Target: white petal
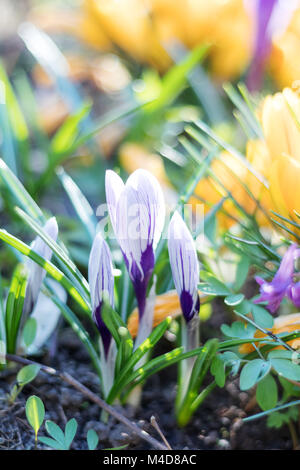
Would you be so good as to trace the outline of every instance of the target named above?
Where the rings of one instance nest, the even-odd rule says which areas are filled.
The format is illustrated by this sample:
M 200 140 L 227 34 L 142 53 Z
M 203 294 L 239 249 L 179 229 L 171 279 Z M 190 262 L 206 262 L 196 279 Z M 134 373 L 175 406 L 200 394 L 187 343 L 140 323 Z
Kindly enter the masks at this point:
M 163 193 L 160 185 L 157 179 L 149 172 L 143 169 L 138 169 L 129 177 L 126 183 L 126 186 L 131 186 L 137 193 L 137 197 L 140 205 L 148 213 L 147 227 L 144 227 L 145 233 L 148 233 L 148 241 L 153 245 L 153 249 L 155 249 L 160 238 L 164 226 L 165 216 L 165 203 Z
M 109 213 L 112 225 L 116 236 L 117 236 L 116 227 L 116 209 L 118 201 L 124 189 L 124 184 L 122 180 L 118 174 L 111 170 L 107 170 L 105 177 L 105 183 L 106 197 L 108 208 Z
M 34 305 L 37 300 L 41 286 L 41 285 L 46 274 L 46 271 L 39 265 L 29 258 L 27 258 L 26 263 L 29 272 L 28 279 L 27 291 L 26 293 L 27 299 L 24 305 L 33 303 Z M 31 246 L 32 250 L 48 261 L 51 260 L 52 255 L 52 251 L 50 247 L 38 236 L 34 241 Z M 58 227 L 57 222 L 55 217 L 51 217 L 46 223 L 43 228 L 49 237 L 56 241 L 58 234 Z
M 27 354 L 33 354 L 39 351 L 49 338 L 54 331 L 61 313 L 60 309 L 53 302 L 49 297 L 40 292 L 38 299 L 32 314 L 30 317 L 35 319 L 37 323 L 37 329 L 35 338 L 32 344 L 27 349 Z M 66 302 L 67 294 L 64 288 L 57 282 L 52 279 L 49 279 L 49 283 L 62 302 Z
M 88 274 L 92 306 L 94 311 L 96 310 L 103 298 L 103 292 L 107 293 L 112 307 L 114 303 L 114 283 L 112 262 L 109 247 L 99 232 L 95 237 L 89 257 Z
M 168 241 L 168 245 L 170 262 L 175 286 L 179 296 L 183 290 L 189 291 L 193 297 L 197 291 L 199 279 L 199 264 L 195 247 L 194 241 L 191 234 L 182 218 L 176 210 L 169 224 Z
M 122 250 L 129 262 L 129 271 L 133 260 L 139 267 L 142 254 L 150 245 L 154 249 L 158 242 L 164 225 L 165 213 L 165 205 L 162 191 L 158 182 L 155 177 L 145 170 L 137 170 L 128 178 L 123 192 L 117 203 L 116 216 L 116 231 L 118 240 Z

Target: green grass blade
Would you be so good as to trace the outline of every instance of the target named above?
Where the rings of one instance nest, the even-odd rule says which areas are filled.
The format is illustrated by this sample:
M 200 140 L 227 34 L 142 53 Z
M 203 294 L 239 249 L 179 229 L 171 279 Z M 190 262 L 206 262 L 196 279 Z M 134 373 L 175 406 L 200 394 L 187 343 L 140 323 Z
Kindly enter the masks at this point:
M 205 133 L 217 143 L 217 144 L 236 158 L 256 177 L 267 189 L 268 187 L 268 183 L 264 177 L 258 172 L 256 170 L 242 154 L 229 144 L 220 137 L 202 121 L 196 121 L 195 124 Z
M 167 329 L 171 322 L 171 317 L 168 317 L 156 327 L 145 341 L 136 349 L 127 363 L 124 367 L 119 377 L 115 382 L 111 390 L 107 399 L 108 402 L 113 402 L 115 398 L 119 395 L 124 387 L 128 382 L 128 376 L 132 370 L 135 365 L 140 361 L 142 357 L 150 351 L 161 338 Z
M 206 45 L 200 45 L 193 50 L 179 63 L 175 65 L 166 73 L 162 79 L 162 87 L 159 96 L 151 103 L 146 108 L 146 113 L 152 113 L 161 110 L 175 99 L 181 91 L 187 80 L 188 73 L 198 64 L 203 60 L 208 51 L 209 47 Z
M 71 259 L 69 258 L 68 253 L 59 246 L 45 231 L 32 217 L 27 214 L 22 210 L 16 206 L 15 211 L 24 222 L 29 225 L 40 238 L 50 247 L 53 252 L 62 263 L 64 267 L 67 272 L 79 289 L 83 291 L 85 295 L 89 296 L 89 287 L 88 283 Z
M 80 321 L 69 307 L 64 303 L 60 299 L 55 293 L 54 289 L 46 279 L 45 284 L 47 289 L 52 300 L 57 306 L 60 310 L 65 319 L 70 325 L 73 330 L 76 334 L 85 347 L 101 380 L 101 369 L 99 355 L 93 345 L 89 335 L 87 331 L 84 327 Z
M 40 220 L 41 222 L 45 222 L 45 218 L 42 212 L 38 206 L 32 198 L 18 179 L 1 158 L 0 161 L 0 176 L 2 180 L 6 186 L 13 195 L 17 201 L 19 205 L 21 205 L 24 210 L 34 218 Z
M 262 130 L 260 125 L 253 111 L 249 106 L 250 102 L 246 87 L 240 84 L 239 89 L 240 92 L 243 92 L 243 96 L 239 94 L 231 83 L 227 83 L 223 85 L 223 88 L 230 99 L 240 112 L 251 131 L 252 134 L 258 138 L 263 138 Z M 247 101 L 244 99 L 247 98 Z
M 19 264 L 15 270 L 12 279 L 10 289 L 7 300 L 6 307 L 5 317 L 5 321 L 7 344 L 7 351 L 12 354 L 16 352 L 17 339 L 22 316 L 27 282 L 27 273 L 23 264 Z
M 89 203 L 79 188 L 70 176 L 66 173 L 62 167 L 57 169 L 57 175 L 61 182 L 76 212 L 91 241 L 93 241 L 96 233 L 96 229 L 97 221 L 93 210 Z
M 72 282 L 55 266 L 49 261 L 47 261 L 37 253 L 33 251 L 30 247 L 23 242 L 7 232 L 6 230 L 0 229 L 0 238 L 6 243 L 18 250 L 22 254 L 31 258 L 35 262 L 43 268 L 44 268 L 49 275 L 63 286 L 69 294 L 81 307 L 84 311 L 90 314 L 91 310 L 91 306 L 89 302 L 86 301 L 74 286 Z

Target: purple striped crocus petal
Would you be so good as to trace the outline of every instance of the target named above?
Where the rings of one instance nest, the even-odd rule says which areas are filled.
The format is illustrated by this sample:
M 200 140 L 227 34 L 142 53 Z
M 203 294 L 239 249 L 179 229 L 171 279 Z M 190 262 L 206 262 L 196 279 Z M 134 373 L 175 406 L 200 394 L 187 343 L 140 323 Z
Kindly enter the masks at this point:
M 24 312 L 29 313 L 32 311 L 36 303 L 42 283 L 46 275 L 46 271 L 40 266 L 32 260 L 28 258 L 26 261 L 26 265 L 28 270 L 28 279 L 24 304 Z M 48 261 L 50 261 L 52 256 L 52 251 L 50 247 L 38 236 L 33 242 L 31 246 L 32 250 Z M 56 241 L 58 234 L 58 227 L 57 222 L 55 217 L 51 217 L 46 223 L 43 228 L 49 237 Z
M 269 25 L 274 9 L 278 5 L 278 0 L 257 0 L 257 5 L 255 15 L 256 30 L 255 35 L 254 51 L 251 65 L 248 73 L 247 82 L 250 91 L 258 90 L 261 86 L 266 60 L 271 50 L 272 34 Z
M 288 293 L 289 287 L 292 283 L 294 272 L 294 260 L 300 256 L 298 247 L 296 244 L 292 244 L 288 249 L 282 259 L 279 269 L 271 282 L 267 282 L 259 277 L 255 277 L 256 281 L 260 286 L 260 297 L 254 303 L 267 302 L 267 307 L 273 314 L 278 309 L 282 300 Z
M 199 275 L 200 273 L 198 260 L 194 242 L 190 232 L 182 218 L 177 211 L 173 215 L 169 225 L 168 242 L 169 255 L 173 278 L 176 290 L 180 299 L 181 308 L 185 319 L 188 323 L 199 311 L 200 305 L 198 291 Z
M 99 232 L 95 237 L 89 257 L 88 274 L 92 307 L 92 313 L 93 319 L 97 326 L 100 333 L 104 348 L 105 354 L 107 354 L 111 340 L 111 334 L 102 319 L 101 315 L 101 311 L 104 295 L 106 295 L 112 307 L 114 307 L 114 284 L 113 269 L 109 247 Z
M 116 190 L 108 187 L 114 183 L 118 184 L 117 180 L 110 173 L 106 181 L 107 187 L 106 192 L 109 198 L 108 203 L 113 200 L 114 214 L 110 212 L 116 236 L 121 248 L 131 280 L 134 286 L 138 303 L 140 319 L 144 312 L 147 286 L 154 267 L 155 258 L 154 251 L 160 238 L 163 229 L 165 216 L 165 205 L 162 191 L 157 179 L 146 170 L 138 169 L 128 179 L 122 190 L 116 196 L 114 192 Z

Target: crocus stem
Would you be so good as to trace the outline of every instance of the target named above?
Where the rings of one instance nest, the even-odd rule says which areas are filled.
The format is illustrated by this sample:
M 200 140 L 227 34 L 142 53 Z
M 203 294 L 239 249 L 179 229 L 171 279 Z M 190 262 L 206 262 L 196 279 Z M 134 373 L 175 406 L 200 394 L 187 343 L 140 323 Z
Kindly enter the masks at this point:
M 213 390 L 216 386 L 217 385 L 215 381 L 213 381 L 204 389 L 201 392 L 197 397 L 196 399 L 192 400 L 187 399 L 184 403 L 177 415 L 177 421 L 179 426 L 182 427 L 186 426 L 190 420 L 193 414 L 196 410 Z
M 199 347 L 199 325 L 200 321 L 198 315 L 196 315 L 187 323 L 182 316 L 181 323 L 181 344 L 184 348 L 184 352 L 190 351 Z M 179 409 L 185 398 L 186 393 L 189 385 L 191 375 L 196 358 L 197 357 L 192 357 L 187 359 L 180 362 L 179 367 L 178 388 L 176 400 L 176 409 Z
M 147 338 L 150 334 L 153 328 L 153 320 L 154 310 L 156 298 L 156 275 L 153 278 L 153 283 L 150 291 L 148 296 L 145 301 L 145 305 L 144 312 L 142 317 L 140 317 L 138 333 L 135 342 L 135 349 L 137 349 Z M 137 368 L 142 365 L 138 362 Z
M 136 337 L 134 348 L 136 349 L 147 339 L 151 332 L 153 328 L 153 319 L 156 296 L 155 290 L 156 286 L 156 277 L 154 277 L 153 284 L 150 291 L 145 303 L 145 307 L 144 314 L 139 323 L 139 328 L 137 338 Z M 141 402 L 142 386 L 140 385 L 132 390 L 128 396 L 126 402 L 131 404 L 133 407 L 138 408 Z M 148 353 L 136 364 L 135 369 L 142 367 L 149 359 L 149 353 Z
M 107 356 L 105 353 L 101 338 L 99 338 L 100 355 L 101 373 L 102 380 L 101 385 L 104 398 L 106 399 L 113 385 L 114 381 L 115 362 L 117 353 L 116 348 L 115 342 L 112 340 L 108 350 Z

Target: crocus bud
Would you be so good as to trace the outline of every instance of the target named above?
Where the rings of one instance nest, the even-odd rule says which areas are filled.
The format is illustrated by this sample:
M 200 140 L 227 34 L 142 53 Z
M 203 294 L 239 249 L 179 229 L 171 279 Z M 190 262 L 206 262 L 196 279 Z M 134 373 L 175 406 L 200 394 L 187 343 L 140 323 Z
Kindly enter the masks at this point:
M 199 273 L 199 266 L 194 241 L 191 234 L 182 218 L 177 211 L 173 215 L 169 225 L 168 238 L 168 245 L 169 255 L 173 278 L 176 290 L 180 299 L 181 308 L 186 322 L 190 322 L 193 317 L 199 313 L 200 301 L 198 293 Z
M 88 274 L 92 307 L 92 313 L 93 319 L 96 324 L 101 336 L 102 341 L 105 354 L 109 353 L 108 352 L 111 341 L 111 334 L 102 319 L 101 313 L 104 297 L 107 297 L 112 307 L 114 307 L 114 284 L 113 269 L 110 251 L 107 244 L 99 232 L 95 237 L 89 257 Z
M 24 313 L 31 313 L 37 301 L 37 300 L 42 283 L 46 274 L 45 269 L 44 269 L 32 260 L 28 258 L 26 261 L 26 265 L 28 269 L 28 280 L 24 304 Z M 52 251 L 50 247 L 38 236 L 34 241 L 31 246 L 32 250 L 34 251 L 49 262 L 52 256 Z M 49 237 L 56 241 L 58 234 L 58 227 L 57 222 L 55 217 L 51 217 L 46 223 L 43 228 Z
M 277 310 L 284 297 L 289 293 L 292 300 L 296 295 L 294 287 L 291 291 L 289 288 L 292 283 L 294 272 L 294 262 L 297 257 L 299 257 L 299 249 L 296 244 L 292 244 L 288 249 L 283 257 L 279 268 L 272 281 L 271 282 L 267 282 L 263 279 L 257 276 L 255 279 L 260 286 L 260 292 L 261 294 L 259 298 L 255 300 L 255 303 L 263 302 L 267 302 L 267 308 L 273 313 Z
M 109 169 L 106 173 L 106 194 L 109 212 L 113 228 L 124 257 L 125 262 L 136 293 L 140 318 L 143 316 L 145 308 L 147 286 L 154 267 L 155 260 L 154 251 L 160 238 L 163 229 L 165 216 L 165 205 L 162 190 L 157 180 L 152 174 L 145 170 L 139 169 L 130 176 L 125 185 L 118 175 Z

